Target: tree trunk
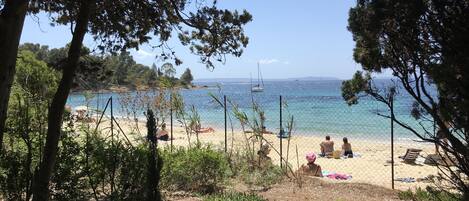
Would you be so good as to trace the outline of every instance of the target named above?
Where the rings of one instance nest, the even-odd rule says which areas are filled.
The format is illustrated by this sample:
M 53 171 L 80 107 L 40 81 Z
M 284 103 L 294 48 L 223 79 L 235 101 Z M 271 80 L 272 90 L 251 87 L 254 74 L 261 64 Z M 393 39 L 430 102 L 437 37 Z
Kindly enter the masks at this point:
M 42 161 L 34 181 L 33 190 L 33 201 L 47 201 L 49 198 L 49 183 L 55 164 L 58 147 L 58 143 L 60 138 L 64 108 L 70 91 L 78 64 L 81 52 L 82 44 L 85 34 L 86 34 L 90 16 L 95 0 L 85 0 L 87 1 L 82 1 L 76 21 L 76 25 L 73 34 L 73 36 L 68 55 L 67 61 L 63 69 L 63 75 L 57 90 L 50 105 L 48 117 L 48 128 L 45 146 L 44 149 Z
M 17 53 L 25 17 L 27 11 L 29 0 L 6 0 L 4 7 L 0 12 L 0 152 L 2 151 L 3 139 L 3 135 L 5 131 L 5 127 L 10 91 L 14 79 Z

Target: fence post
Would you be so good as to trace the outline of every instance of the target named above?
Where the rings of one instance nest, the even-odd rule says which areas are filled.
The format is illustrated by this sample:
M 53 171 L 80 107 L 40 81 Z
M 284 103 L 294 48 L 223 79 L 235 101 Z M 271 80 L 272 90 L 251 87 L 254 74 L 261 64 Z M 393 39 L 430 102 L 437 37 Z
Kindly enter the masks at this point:
M 171 123 L 170 128 L 170 150 L 172 153 L 173 147 L 173 98 L 171 93 L 170 96 L 170 125 Z
M 392 184 L 392 188 L 394 191 L 394 120 L 393 101 L 393 97 L 391 97 L 391 101 L 390 103 L 391 109 L 390 107 L 391 115 L 391 168 Z
M 224 132 L 225 136 L 224 140 L 225 144 L 224 150 L 225 148 L 225 152 L 227 152 L 227 142 L 228 144 L 227 139 L 227 106 L 226 95 L 224 95 Z
M 111 195 L 113 195 L 114 187 L 115 168 L 115 157 L 114 152 L 115 154 L 114 147 L 114 143 L 113 120 L 113 98 L 111 95 L 110 100 L 110 105 L 111 119 L 111 123 L 110 127 L 111 131 L 111 149 L 114 156 L 112 158 L 112 163 L 111 180 L 111 184 L 110 188 L 111 192 Z
M 283 136 L 280 136 L 280 135 L 284 135 L 282 133 L 283 128 L 282 121 L 282 95 L 280 95 L 279 98 L 279 106 L 280 114 L 279 112 L 280 120 L 280 129 L 279 136 L 280 142 L 280 166 L 282 170 L 283 167 L 283 155 L 282 140 Z

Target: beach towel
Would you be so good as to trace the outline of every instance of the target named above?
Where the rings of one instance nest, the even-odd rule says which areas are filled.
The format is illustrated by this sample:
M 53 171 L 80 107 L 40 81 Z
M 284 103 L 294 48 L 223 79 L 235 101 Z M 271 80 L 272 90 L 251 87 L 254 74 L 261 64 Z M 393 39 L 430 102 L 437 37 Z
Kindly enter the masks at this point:
M 352 179 L 352 176 L 347 174 L 331 172 L 327 171 L 322 171 L 323 176 L 331 179 L 338 180 L 348 180 Z
M 415 178 L 410 177 L 406 177 L 404 178 L 396 178 L 395 181 L 398 181 L 406 183 L 411 183 L 416 182 Z
M 340 180 L 348 180 L 352 178 L 352 176 L 351 175 L 336 173 L 334 174 L 329 174 L 327 177 L 331 179 Z

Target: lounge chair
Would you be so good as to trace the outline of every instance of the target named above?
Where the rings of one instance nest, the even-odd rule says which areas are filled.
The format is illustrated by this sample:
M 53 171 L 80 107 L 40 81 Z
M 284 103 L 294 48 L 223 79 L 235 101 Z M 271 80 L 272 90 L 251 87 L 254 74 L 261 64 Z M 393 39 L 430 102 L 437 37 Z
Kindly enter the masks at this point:
M 400 156 L 398 157 L 404 161 L 404 162 L 409 163 L 415 163 L 415 162 L 419 155 L 422 150 L 420 149 L 408 148 L 404 156 Z

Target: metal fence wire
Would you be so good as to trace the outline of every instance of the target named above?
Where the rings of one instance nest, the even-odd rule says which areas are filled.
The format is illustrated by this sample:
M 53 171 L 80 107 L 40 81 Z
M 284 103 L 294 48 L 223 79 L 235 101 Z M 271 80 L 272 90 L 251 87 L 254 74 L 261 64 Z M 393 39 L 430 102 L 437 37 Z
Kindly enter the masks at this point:
M 229 152 L 243 152 L 254 140 L 254 133 L 262 133 L 263 142 L 271 146 L 272 150 L 269 155 L 274 163 L 284 168 L 290 168 L 295 171 L 299 165 L 306 164 L 305 154 L 314 153 L 318 156 L 315 163 L 321 166 L 323 179 L 335 182 L 349 182 L 366 183 L 405 190 L 410 188 L 423 187 L 429 185 L 427 177 L 438 174 L 438 168 L 425 163 L 425 158 L 435 152 L 434 145 L 421 142 L 412 134 L 405 129 L 393 123 L 389 110 L 383 105 L 371 99 L 364 99 L 357 105 L 349 106 L 341 99 L 331 96 L 325 96 L 313 98 L 306 98 L 299 96 L 289 96 L 254 94 L 248 97 L 234 95 L 193 93 L 182 95 L 184 106 L 182 114 L 173 107 L 173 99 L 170 95 L 164 98 L 170 103 L 164 118 L 166 124 L 170 134 L 170 140 L 166 142 L 158 142 L 164 147 L 187 146 L 191 143 L 211 144 L 215 148 Z M 407 101 L 395 101 L 393 109 L 400 120 L 416 127 L 421 126 L 409 113 L 411 106 Z M 333 144 L 333 151 L 321 157 L 321 145 L 328 137 Z M 419 151 L 414 159 L 398 158 L 413 150 Z M 122 109 L 118 115 L 121 120 L 131 114 Z M 351 146 L 352 153 L 344 154 L 345 150 L 349 151 L 347 146 Z M 115 101 L 115 104 L 123 105 L 122 101 Z M 145 111 L 139 111 L 140 116 Z M 188 132 L 187 127 L 193 129 Z M 140 132 L 146 132 L 144 128 Z

